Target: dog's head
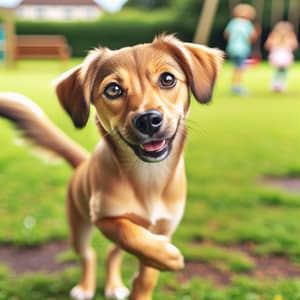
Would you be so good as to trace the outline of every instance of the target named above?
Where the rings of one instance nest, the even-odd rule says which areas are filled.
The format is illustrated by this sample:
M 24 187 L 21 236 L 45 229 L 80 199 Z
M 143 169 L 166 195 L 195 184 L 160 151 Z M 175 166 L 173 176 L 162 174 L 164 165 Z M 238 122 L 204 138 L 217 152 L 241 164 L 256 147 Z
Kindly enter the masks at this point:
M 199 103 L 206 103 L 210 100 L 214 84 L 222 57 L 221 51 L 203 46 L 182 42 L 172 36 L 157 37 L 151 44 L 144 44 L 113 51 L 105 48 L 100 48 L 92 51 L 86 58 L 82 64 L 65 73 L 57 80 L 56 91 L 61 104 L 71 117 L 75 126 L 79 128 L 84 127 L 89 117 L 90 103 L 95 106 L 98 120 L 102 129 L 120 143 L 127 144 L 140 159 L 149 162 L 156 162 L 165 159 L 171 151 L 172 142 L 189 108 L 190 89 Z

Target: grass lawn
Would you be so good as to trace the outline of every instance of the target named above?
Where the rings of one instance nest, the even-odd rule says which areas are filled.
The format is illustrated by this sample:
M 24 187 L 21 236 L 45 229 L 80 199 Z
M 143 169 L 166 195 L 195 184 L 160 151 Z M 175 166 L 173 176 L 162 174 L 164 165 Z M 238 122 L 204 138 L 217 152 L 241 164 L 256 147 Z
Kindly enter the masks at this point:
M 205 107 L 193 102 L 188 124 L 189 132 L 185 155 L 189 187 L 186 213 L 174 237 L 174 244 L 180 248 L 187 260 L 187 271 L 178 274 L 166 272 L 162 274 L 154 295 L 154 300 L 281 300 L 300 300 L 300 278 L 287 271 L 279 277 L 263 272 L 279 259 L 283 259 L 283 266 L 300 270 L 300 196 L 277 188 L 261 185 L 261 178 L 265 175 L 300 175 L 300 88 L 299 84 L 300 64 L 294 66 L 289 75 L 289 88 L 286 94 L 272 94 L 267 87 L 272 71 L 265 63 L 249 70 L 244 80 L 252 95 L 245 98 L 234 97 L 228 92 L 232 67 L 225 64 L 218 81 L 213 103 Z M 20 147 L 16 145 L 17 135 L 10 123 L 0 120 L 0 245 L 10 244 L 20 246 L 43 244 L 53 240 L 67 240 L 67 227 L 64 212 L 64 197 L 66 184 L 72 171 L 65 162 L 50 164 L 36 157 L 30 147 Z M 92 119 L 86 128 L 80 131 L 73 129 L 71 122 L 59 106 L 49 83 L 64 70 L 57 61 L 23 61 L 13 70 L 0 69 L 0 91 L 17 91 L 35 100 L 58 126 L 89 150 L 93 149 L 99 138 Z M 16 276 L 0 261 L 0 300 L 69 299 L 68 293 L 79 277 L 79 268 L 76 264 L 57 274 L 33 273 Z M 108 242 L 95 231 L 94 242 L 99 258 L 97 299 L 103 299 L 104 259 Z M 136 265 L 133 258 L 127 254 L 124 265 L 125 282 L 129 284 Z M 204 266 L 203 272 L 192 272 L 192 266 Z M 73 259 L 71 253 L 65 253 L 60 259 L 64 260 Z M 217 275 L 224 279 L 218 282 L 214 280 Z M 70 66 L 80 62 L 74 60 Z

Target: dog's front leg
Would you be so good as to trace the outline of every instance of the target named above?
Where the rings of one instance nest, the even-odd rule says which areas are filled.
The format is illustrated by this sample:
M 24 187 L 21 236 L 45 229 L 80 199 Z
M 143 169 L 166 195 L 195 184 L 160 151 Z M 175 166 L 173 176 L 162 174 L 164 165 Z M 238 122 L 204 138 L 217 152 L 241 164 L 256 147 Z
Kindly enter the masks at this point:
M 129 300 L 151 300 L 152 298 L 152 292 L 156 284 L 158 278 L 159 272 L 159 271 L 150 267 L 146 266 L 142 263 L 140 263 L 139 273 L 138 274 L 135 278 L 133 283 L 132 290 L 129 296 Z
M 143 264 L 161 270 L 179 270 L 184 266 L 183 257 L 180 252 L 175 246 L 171 244 L 168 237 L 161 235 L 154 234 L 126 218 L 117 217 L 115 218 L 104 218 L 96 222 L 96 226 L 101 230 L 104 235 L 122 248 L 138 257 Z

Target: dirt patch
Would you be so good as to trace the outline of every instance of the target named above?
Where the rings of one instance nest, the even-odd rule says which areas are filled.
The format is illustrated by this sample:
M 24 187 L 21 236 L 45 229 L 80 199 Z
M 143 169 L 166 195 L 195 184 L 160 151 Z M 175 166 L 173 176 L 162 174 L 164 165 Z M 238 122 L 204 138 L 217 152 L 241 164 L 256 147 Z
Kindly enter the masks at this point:
M 188 281 L 194 278 L 199 278 L 203 279 L 208 280 L 218 286 L 226 286 L 230 284 L 231 282 L 231 273 L 223 270 L 220 270 L 206 263 L 198 261 L 186 261 L 185 264 L 185 268 L 181 271 L 179 272 L 178 276 L 178 280 L 183 283 Z
M 265 257 L 255 257 L 256 270 L 252 273 L 256 279 L 261 279 L 270 278 L 274 279 L 293 278 L 300 278 L 300 267 L 295 265 L 289 261 L 286 257 L 278 256 L 267 256 Z
M 66 242 L 56 241 L 39 246 L 33 247 L 17 247 L 8 245 L 0 246 L 0 263 L 9 267 L 14 274 L 19 275 L 30 272 L 56 273 L 62 271 L 69 266 L 75 264 L 70 262 L 66 263 L 57 263 L 57 256 L 70 248 Z M 255 254 L 255 244 L 243 244 L 223 246 L 209 242 L 209 244 L 224 249 L 224 251 L 237 251 L 246 255 L 254 262 L 255 267 L 253 271 L 243 273 L 259 280 L 268 278 L 275 279 L 291 278 L 300 277 L 300 267 L 290 262 L 288 258 L 284 256 L 271 255 L 267 256 L 259 256 Z M 197 277 L 208 280 L 219 286 L 225 286 L 230 285 L 233 273 L 223 269 L 219 269 L 213 265 L 200 261 L 186 261 L 184 270 L 178 273 L 178 281 L 185 282 Z M 197 245 L 207 244 L 207 242 L 199 242 L 198 240 Z
M 251 243 L 242 244 L 225 247 L 227 249 L 231 249 L 243 252 L 255 263 L 255 268 L 253 271 L 248 273 L 258 279 L 273 278 L 271 279 L 291 278 L 300 277 L 300 266 L 293 263 L 286 256 L 282 255 L 277 255 L 259 256 L 255 254 L 255 244 Z
M 274 186 L 281 188 L 290 192 L 296 193 L 300 194 L 300 178 L 298 177 L 265 177 L 264 179 L 263 177 L 262 183 L 267 185 Z
M 18 247 L 7 245 L 0 246 L 0 264 L 3 264 L 10 268 L 14 274 L 18 275 L 29 272 L 33 272 L 54 273 L 62 271 L 68 266 L 72 265 L 72 263 L 57 263 L 57 256 L 64 251 L 68 250 L 69 246 L 66 242 L 58 241 L 54 241 L 40 246 L 30 247 Z
M 243 272 L 244 275 L 247 275 L 258 280 L 271 279 L 277 280 L 287 278 L 300 278 L 300 267 L 292 263 L 287 257 L 275 255 L 259 256 L 255 254 L 255 244 L 245 244 L 222 246 L 214 244 L 214 246 L 222 248 L 225 251 L 235 251 L 242 252 L 252 260 L 255 266 L 252 272 Z M 226 286 L 230 284 L 234 273 L 227 270 L 219 269 L 207 263 L 198 261 L 187 261 L 184 270 L 179 273 L 178 278 L 182 283 L 198 277 L 199 278 L 206 279 L 218 286 Z M 200 248 L 202 243 L 198 243 Z M 208 244 L 213 245 L 213 243 Z

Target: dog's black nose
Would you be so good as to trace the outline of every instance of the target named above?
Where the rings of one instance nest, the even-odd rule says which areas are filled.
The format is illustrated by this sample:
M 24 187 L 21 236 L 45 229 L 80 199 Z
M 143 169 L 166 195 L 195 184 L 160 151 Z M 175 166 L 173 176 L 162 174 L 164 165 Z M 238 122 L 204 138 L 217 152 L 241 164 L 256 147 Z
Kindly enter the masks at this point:
M 137 130 L 144 134 L 147 134 L 151 136 L 159 130 L 163 122 L 163 117 L 161 113 L 159 111 L 155 110 L 150 110 L 143 113 L 138 114 L 134 119 L 134 125 Z

